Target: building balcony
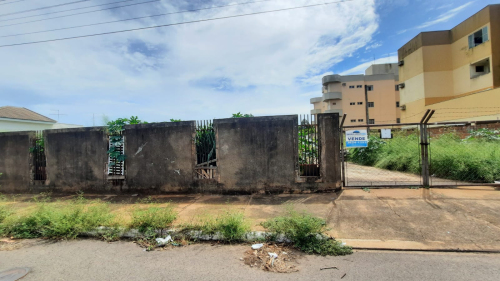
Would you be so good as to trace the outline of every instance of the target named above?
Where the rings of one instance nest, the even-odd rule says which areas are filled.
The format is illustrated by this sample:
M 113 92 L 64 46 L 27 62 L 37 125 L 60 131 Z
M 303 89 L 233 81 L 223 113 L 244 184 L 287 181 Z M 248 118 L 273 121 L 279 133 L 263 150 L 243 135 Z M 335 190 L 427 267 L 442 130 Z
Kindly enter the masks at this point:
M 329 83 L 340 83 L 341 81 L 341 76 L 337 74 L 332 74 L 334 75 L 329 75 L 325 76 L 322 78 L 322 82 L 324 86 L 328 84 Z
M 310 100 L 310 104 L 313 104 L 318 103 L 323 101 L 323 97 L 319 97 L 315 98 L 311 98 Z
M 321 112 L 322 114 L 321 109 L 313 109 L 312 111 L 311 109 L 311 114 L 315 115 L 316 114 L 321 114 Z
M 328 92 L 323 94 L 323 101 L 332 100 L 341 100 L 342 98 L 342 93 L 340 92 Z

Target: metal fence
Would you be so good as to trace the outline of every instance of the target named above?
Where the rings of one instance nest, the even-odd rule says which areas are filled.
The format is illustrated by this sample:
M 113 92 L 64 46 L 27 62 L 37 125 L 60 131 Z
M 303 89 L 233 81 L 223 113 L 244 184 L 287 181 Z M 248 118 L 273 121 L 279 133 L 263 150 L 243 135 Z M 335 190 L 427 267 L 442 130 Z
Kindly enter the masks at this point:
M 341 126 L 342 139 L 342 164 L 343 182 L 345 187 L 436 186 L 456 186 L 489 185 L 500 184 L 500 120 L 465 122 L 445 122 L 429 123 L 435 111 L 427 111 L 420 123 L 350 126 Z M 368 148 L 345 148 L 346 133 L 351 130 L 366 130 L 369 135 Z M 383 129 L 389 129 L 391 136 L 387 138 L 382 137 Z
M 196 135 L 195 139 L 196 153 L 196 158 L 197 162 L 195 168 L 196 178 L 201 179 L 214 179 L 217 167 L 216 140 L 215 131 L 213 127 L 213 122 L 209 120 L 196 121 Z
M 44 183 L 47 178 L 46 173 L 46 164 L 45 147 L 44 142 L 43 131 L 36 131 L 35 137 L 31 139 L 30 156 L 31 154 L 32 178 L 35 183 Z
M 299 171 L 301 177 L 320 177 L 320 150 L 319 133 L 316 119 L 314 115 L 299 115 L 298 134 L 298 153 Z

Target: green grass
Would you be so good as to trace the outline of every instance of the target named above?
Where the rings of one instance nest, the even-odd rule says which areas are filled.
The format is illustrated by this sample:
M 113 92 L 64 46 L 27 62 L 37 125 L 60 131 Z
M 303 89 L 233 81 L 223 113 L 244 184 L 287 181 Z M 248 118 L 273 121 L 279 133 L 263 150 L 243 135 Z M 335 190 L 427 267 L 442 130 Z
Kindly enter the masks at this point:
M 455 180 L 467 182 L 488 183 L 492 183 L 496 180 L 500 179 L 500 141 L 493 138 L 470 138 L 463 140 L 454 134 L 447 134 L 431 138 L 430 143 L 430 173 L 435 177 Z M 369 140 L 369 147 L 352 149 L 349 161 L 362 165 L 373 166 L 378 168 L 412 173 L 417 174 L 421 174 L 420 157 L 419 136 L 415 133 L 395 134 L 394 138 L 389 140 L 382 140 L 375 136 L 371 136 Z
M 300 213 L 290 208 L 284 216 L 280 216 L 266 221 L 261 224 L 267 230 L 272 233 L 271 240 L 276 240 L 280 235 L 284 235 L 287 239 L 291 240 L 295 247 L 307 253 L 323 255 L 346 255 L 352 253 L 352 247 L 344 246 L 340 242 L 333 239 L 324 234 L 326 230 L 326 223 L 323 219 L 315 217 L 305 212 Z
M 137 228 L 140 232 L 149 236 L 154 236 L 156 232 L 161 231 L 171 226 L 173 222 L 176 218 L 177 214 L 172 206 L 161 207 L 153 205 L 146 208 L 139 208 L 135 210 L 132 215 L 132 222 L 130 226 L 132 228 Z
M 220 235 L 223 240 L 230 243 L 235 242 L 242 241 L 247 233 L 250 231 L 250 225 L 243 213 L 235 211 L 225 211 L 224 213 L 217 216 L 208 216 L 201 218 L 196 222 L 192 224 L 184 225 L 182 227 L 184 231 L 196 230 L 201 232 L 202 235 Z
M 110 213 L 109 206 L 104 203 L 94 203 L 88 206 L 80 204 L 60 204 L 55 203 L 51 204 L 40 203 L 35 210 L 29 214 L 18 216 L 12 215 L 4 220 L 3 225 L 3 233 L 18 238 L 39 238 L 37 237 L 72 239 L 76 238 L 80 233 L 90 231 L 100 226 L 105 226 L 111 223 L 114 217 Z

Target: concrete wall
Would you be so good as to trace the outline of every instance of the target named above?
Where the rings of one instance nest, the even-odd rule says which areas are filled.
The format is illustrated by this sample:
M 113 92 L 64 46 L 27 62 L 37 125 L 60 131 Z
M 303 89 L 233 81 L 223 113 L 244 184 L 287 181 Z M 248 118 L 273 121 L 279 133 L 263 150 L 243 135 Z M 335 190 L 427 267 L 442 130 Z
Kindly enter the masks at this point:
M 30 138 L 34 136 L 34 132 L 18 132 L 14 133 L 0 133 L 0 173 L 4 173 L 0 178 L 0 192 L 21 192 L 29 190 L 31 170 L 30 169 L 30 155 L 29 151 L 30 143 Z
M 47 175 L 46 186 L 55 191 L 74 192 L 80 190 L 102 191 L 109 190 L 107 183 L 107 134 L 104 127 L 91 127 L 88 128 L 48 130 L 44 131 L 45 139 L 45 148 L 47 163 L 46 171 Z
M 193 140 L 195 136 L 195 121 L 186 121 L 183 122 L 157 123 L 125 126 L 124 137 L 125 137 L 126 171 L 126 189 L 137 191 L 154 192 L 187 192 L 193 190 L 193 177 L 195 162 L 195 148 L 193 144 Z
M 220 188 L 225 192 L 246 193 L 290 189 L 295 186 L 297 149 L 297 125 L 298 119 L 296 115 L 285 116 L 219 119 L 213 120 L 217 136 L 217 153 Z

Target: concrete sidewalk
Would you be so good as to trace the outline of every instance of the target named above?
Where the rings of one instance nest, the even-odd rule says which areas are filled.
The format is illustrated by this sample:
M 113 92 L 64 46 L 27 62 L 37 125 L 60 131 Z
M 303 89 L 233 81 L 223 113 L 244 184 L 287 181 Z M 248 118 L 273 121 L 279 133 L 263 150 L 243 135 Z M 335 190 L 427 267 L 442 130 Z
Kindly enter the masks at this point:
M 368 192 L 358 189 L 347 189 L 338 194 L 334 193 L 264 195 L 233 196 L 215 195 L 164 195 L 152 196 L 154 200 L 161 202 L 171 202 L 179 213 L 176 225 L 192 221 L 199 217 L 218 214 L 228 210 L 242 211 L 251 222 L 253 230 L 264 230 L 259 224 L 267 219 L 283 214 L 287 205 L 292 204 L 296 210 L 303 210 L 325 219 L 330 229 L 329 234 L 356 248 L 375 249 L 426 250 L 500 251 L 500 192 L 491 187 L 471 187 L 467 188 L 443 189 L 375 189 Z M 145 198 L 141 196 L 133 197 L 129 195 L 98 195 L 84 194 L 89 198 L 98 198 L 110 202 L 113 212 L 127 216 L 134 207 L 136 202 Z M 28 205 L 29 197 L 23 195 L 16 204 L 20 207 Z M 57 200 L 69 199 L 74 196 L 52 196 Z

